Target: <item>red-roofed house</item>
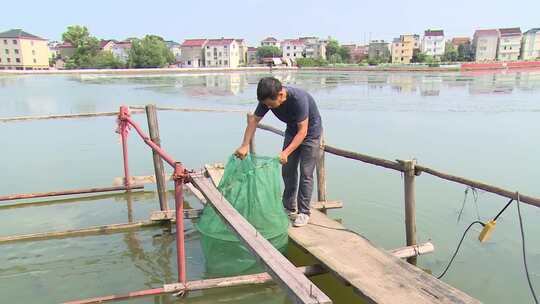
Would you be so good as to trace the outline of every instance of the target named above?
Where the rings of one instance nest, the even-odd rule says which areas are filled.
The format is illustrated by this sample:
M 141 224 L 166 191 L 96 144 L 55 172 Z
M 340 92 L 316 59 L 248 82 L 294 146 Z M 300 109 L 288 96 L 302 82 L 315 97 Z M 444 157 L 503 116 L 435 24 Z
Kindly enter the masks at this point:
M 281 48 L 283 53 L 283 57 L 285 58 L 292 59 L 303 58 L 306 46 L 304 42 L 305 41 L 303 41 L 299 39 L 286 39 L 281 42 Z
M 485 30 L 476 30 L 473 37 L 473 51 L 475 55 L 475 61 L 479 62 L 484 61 L 494 61 L 497 57 L 497 49 L 499 37 L 499 31 L 496 29 L 489 29 Z
M 241 56 L 238 43 L 235 39 L 226 39 L 223 38 L 219 39 L 209 39 L 205 45 L 204 50 L 204 54 L 205 66 L 210 67 L 229 67 L 234 68 L 239 66 L 240 60 L 240 56 Z
M 129 52 L 131 48 L 132 44 L 130 41 L 124 41 L 120 42 L 116 42 L 112 48 L 111 51 L 121 62 L 126 63 L 128 60 L 129 56 Z
M 520 55 L 522 34 L 521 29 L 518 27 L 514 28 L 503 28 L 499 29 L 499 34 L 500 32 L 497 54 L 497 59 L 503 61 L 511 61 L 518 60 Z
M 422 44 L 422 52 L 429 56 L 441 58 L 444 54 L 445 48 L 445 42 L 444 31 L 439 29 L 436 30 L 432 29 L 427 29 L 424 33 Z
M 113 40 L 101 40 L 99 46 L 101 51 L 112 51 L 112 49 L 117 41 Z
M 200 67 L 204 66 L 204 59 L 203 50 L 208 40 L 206 39 L 186 39 L 181 45 L 181 62 L 182 66 L 187 67 Z

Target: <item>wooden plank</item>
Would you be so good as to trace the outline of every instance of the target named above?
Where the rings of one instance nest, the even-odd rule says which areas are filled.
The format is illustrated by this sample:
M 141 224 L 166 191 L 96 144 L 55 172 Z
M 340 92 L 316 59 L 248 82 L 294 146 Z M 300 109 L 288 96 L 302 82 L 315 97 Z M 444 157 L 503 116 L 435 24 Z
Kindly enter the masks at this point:
M 238 213 L 207 178 L 202 175 L 191 174 L 192 182 L 203 194 L 212 205 L 224 221 L 254 255 L 260 260 L 267 270 L 270 275 L 285 289 L 294 303 L 331 303 L 331 300 L 316 286 L 312 283 L 288 260 L 278 251 L 263 237 L 258 232 L 247 220 Z
M 310 224 L 299 228 L 289 228 L 289 237 L 302 248 L 309 252 L 332 273 L 345 282 L 351 285 L 354 290 L 370 303 L 413 303 L 417 304 L 428 303 L 480 303 L 479 301 L 424 272 L 418 268 L 405 262 L 385 251 L 376 247 L 365 238 L 347 229 L 342 225 L 316 210 L 312 210 Z
M 343 203 L 340 201 L 334 200 L 336 201 L 321 201 L 311 202 L 311 208 L 314 209 L 320 210 L 323 209 L 336 209 L 343 208 Z

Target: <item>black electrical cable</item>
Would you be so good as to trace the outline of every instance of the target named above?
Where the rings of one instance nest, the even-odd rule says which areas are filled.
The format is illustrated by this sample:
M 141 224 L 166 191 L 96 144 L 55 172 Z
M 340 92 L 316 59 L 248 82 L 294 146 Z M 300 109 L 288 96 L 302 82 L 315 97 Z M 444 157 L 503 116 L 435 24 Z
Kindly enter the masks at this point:
M 456 257 L 462 243 L 467 233 L 474 224 L 479 224 L 483 226 L 485 226 L 485 224 L 479 221 L 473 221 L 464 232 L 458 245 L 453 255 L 445 269 L 442 273 L 442 274 L 437 277 L 437 279 L 441 279 L 447 272 L 449 268 L 453 262 L 455 258 Z
M 523 226 L 523 222 L 521 214 L 520 207 L 519 193 L 517 193 L 517 206 L 520 229 L 522 241 L 522 252 L 523 260 L 525 271 L 526 276 L 530 290 L 536 304 L 538 304 L 539 303 L 534 289 L 530 278 L 527 262 L 526 255 L 526 249 L 524 231 Z

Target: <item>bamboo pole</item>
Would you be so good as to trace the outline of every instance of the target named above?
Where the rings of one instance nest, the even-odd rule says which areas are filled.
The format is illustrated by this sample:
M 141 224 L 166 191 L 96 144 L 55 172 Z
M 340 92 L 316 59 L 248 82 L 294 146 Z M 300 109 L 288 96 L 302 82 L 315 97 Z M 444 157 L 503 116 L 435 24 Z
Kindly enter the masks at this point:
M 379 166 L 399 171 L 403 171 L 402 166 L 397 162 L 371 156 L 355 152 L 342 149 L 327 145 L 323 145 L 325 151 L 329 153 L 347 158 L 353 159 Z M 258 128 L 274 133 L 278 135 L 284 136 L 284 132 L 274 127 L 262 124 L 258 124 Z
M 316 170 L 317 178 L 317 187 L 318 201 L 323 202 L 327 200 L 326 183 L 325 155 L 324 146 L 325 142 L 324 140 L 324 136 L 321 136 L 321 141 L 319 151 L 319 156 L 317 162 Z M 323 213 L 326 213 L 326 209 L 322 209 Z
M 201 280 L 188 282 L 187 284 L 176 283 L 162 285 L 164 287 L 145 290 L 135 291 L 126 294 L 118 295 L 112 295 L 99 297 L 76 301 L 65 302 L 64 304 L 83 304 L 100 303 L 130 299 L 164 294 L 191 291 L 203 290 L 215 288 L 233 287 L 237 286 L 261 284 L 268 283 L 273 281 L 272 277 L 267 273 L 260 273 L 256 274 L 229 277 Z M 308 276 L 313 276 L 326 273 L 326 271 L 321 265 L 314 265 L 312 266 L 308 266 L 298 267 L 298 270 Z
M 167 225 L 171 222 L 177 221 L 174 218 L 169 221 L 151 220 L 126 223 L 104 225 L 85 228 L 68 230 L 25 234 L 0 237 L 0 244 L 20 242 L 36 241 L 67 238 L 96 235 L 102 235 L 118 233 L 139 229 Z M 191 219 L 197 217 L 202 211 L 198 209 L 187 209 L 183 211 L 185 219 Z
M 72 190 L 68 190 L 52 192 L 45 192 L 25 194 L 17 194 L 0 196 L 0 201 L 4 201 L 22 199 L 36 198 L 45 197 L 59 196 L 92 193 L 108 192 L 115 191 L 124 191 L 128 189 L 142 189 L 145 187 L 142 185 L 132 185 L 128 187 L 124 186 L 105 187 L 99 188 L 78 189 Z
M 160 210 L 165 211 L 170 210 L 167 203 L 166 180 L 165 173 L 162 159 L 161 158 L 158 153 L 156 153 L 152 148 L 153 161 L 156 180 L 158 196 L 159 200 Z M 158 119 L 157 117 L 156 106 L 152 104 L 146 106 L 146 111 L 149 130 L 150 138 L 157 146 L 161 146 L 159 132 Z
M 469 186 L 474 188 L 483 190 L 487 192 L 493 193 L 511 199 L 517 200 L 517 196 L 516 191 L 511 191 L 498 187 L 481 182 L 445 173 L 426 167 L 418 165 L 415 166 L 417 175 L 422 172 L 450 181 Z M 540 207 L 540 198 L 538 198 L 526 195 L 520 193 L 519 196 L 520 202 L 526 203 L 536 207 Z
M 87 113 L 65 114 L 43 115 L 26 116 L 8 117 L 0 118 L 0 123 L 14 122 L 21 121 L 39 120 L 62 119 L 85 118 L 100 117 L 113 116 L 117 116 L 119 112 L 115 111 L 116 112 L 97 112 Z M 143 110 L 133 110 L 130 114 L 136 114 L 143 113 Z
M 417 244 L 416 237 L 416 226 L 415 203 L 415 168 L 416 160 L 403 160 L 404 180 L 405 213 L 406 242 L 406 246 L 413 246 Z M 417 261 L 416 256 L 407 259 L 408 262 L 415 265 Z
M 430 253 L 434 251 L 434 246 L 431 242 L 428 242 L 424 243 L 410 246 L 404 247 L 388 250 L 389 253 L 399 258 L 409 258 L 414 257 L 428 253 Z
M 251 154 L 255 154 L 255 132 L 250 140 L 249 145 L 249 151 Z M 247 113 L 249 114 L 246 114 L 247 120 L 248 125 L 250 121 L 252 119 L 254 119 L 253 114 Z

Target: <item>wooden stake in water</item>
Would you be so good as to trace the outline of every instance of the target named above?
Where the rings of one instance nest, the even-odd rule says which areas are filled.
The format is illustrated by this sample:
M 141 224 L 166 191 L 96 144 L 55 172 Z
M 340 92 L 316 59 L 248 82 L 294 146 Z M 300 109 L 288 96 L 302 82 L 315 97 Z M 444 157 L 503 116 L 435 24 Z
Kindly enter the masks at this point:
M 405 207 L 405 215 L 406 237 L 406 245 L 408 246 L 417 245 L 416 234 L 416 226 L 415 203 L 415 170 L 416 160 L 407 160 L 402 162 L 404 170 L 404 185 Z M 416 256 L 406 259 L 410 263 L 416 265 L 417 258 Z
M 162 160 L 158 153 L 153 150 L 153 160 L 156 179 L 160 208 L 163 212 L 168 210 L 166 187 L 166 179 Z M 146 106 L 146 111 L 149 130 L 150 138 L 156 145 L 160 146 L 160 142 L 158 122 L 156 109 L 155 105 L 150 104 Z

